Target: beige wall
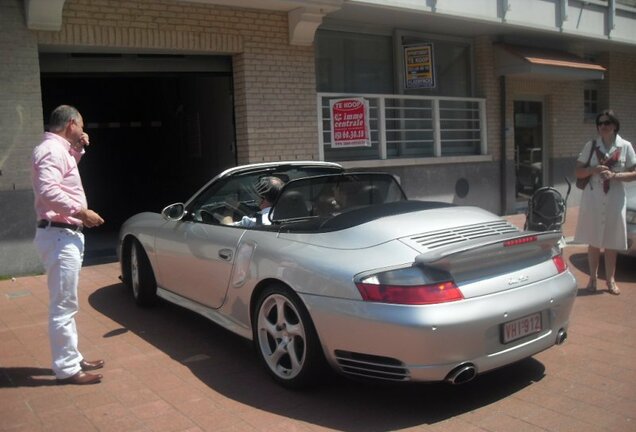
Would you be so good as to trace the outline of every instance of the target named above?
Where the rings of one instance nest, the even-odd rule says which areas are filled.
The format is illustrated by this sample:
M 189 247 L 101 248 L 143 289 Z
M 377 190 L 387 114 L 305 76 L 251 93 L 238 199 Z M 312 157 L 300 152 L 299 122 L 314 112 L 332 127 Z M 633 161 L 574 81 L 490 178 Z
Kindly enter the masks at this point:
M 22 0 L 0 0 L 0 57 L 4 60 L 0 62 L 0 127 L 1 134 L 0 143 L 0 191 L 8 192 L 31 188 L 29 159 L 33 145 L 37 142 L 42 132 L 42 116 L 37 38 L 24 27 Z
M 593 120 L 585 120 L 583 103 L 584 81 L 559 81 L 525 80 L 510 78 L 507 85 L 508 100 L 507 109 L 508 127 L 512 127 L 513 100 L 529 96 L 544 98 L 546 114 L 546 134 L 549 157 L 557 159 L 577 156 L 584 143 L 596 135 L 596 128 Z M 634 102 L 636 95 L 636 56 L 613 52 L 603 58 L 609 58 L 608 62 L 600 61 L 608 70 L 604 80 L 599 83 L 599 109 L 610 108 L 614 109 L 621 120 L 621 135 L 632 142 L 636 141 L 636 124 L 633 120 L 636 116 L 636 106 Z M 514 142 L 511 136 L 507 143 L 509 153 L 513 148 Z
M 280 12 L 263 12 L 165 0 L 111 0 L 107 2 L 66 0 L 63 14 L 63 29 L 59 32 L 37 32 L 37 40 L 43 45 L 66 49 L 87 51 L 181 53 L 209 55 L 233 55 L 238 163 L 258 162 L 285 159 L 316 159 L 318 155 L 317 144 L 314 59 L 313 47 L 289 46 L 287 14 Z
M 42 113 L 37 39 L 34 34 L 25 28 L 24 12 L 22 0 L 0 0 L 0 82 L 0 276 L 22 274 L 41 270 L 41 266 L 32 244 L 35 216 L 33 209 L 33 196 L 30 177 L 30 157 L 32 149 L 41 137 L 43 121 Z
M 495 160 L 500 160 L 501 144 L 501 137 L 500 82 L 498 77 L 495 72 L 495 63 L 493 43 L 493 38 L 486 36 L 482 36 L 474 39 L 475 89 L 476 92 L 475 97 L 486 98 L 487 119 L 488 153 L 492 155 Z
M 636 145 L 636 55 L 627 55 L 623 53 L 613 52 L 609 54 L 607 81 L 608 87 L 609 101 L 607 106 L 615 111 L 621 122 L 620 136 Z
M 554 158 L 568 157 L 576 155 L 585 142 L 594 136 L 595 129 L 592 123 L 585 122 L 584 117 L 583 97 L 584 83 L 580 81 L 556 81 L 526 80 L 509 78 L 507 89 L 508 102 L 507 107 L 507 126 L 511 132 L 507 138 L 508 157 L 513 159 L 514 137 L 512 132 L 514 128 L 513 107 L 514 100 L 522 100 L 526 98 L 544 101 L 544 135 L 546 139 L 545 148 L 549 157 Z

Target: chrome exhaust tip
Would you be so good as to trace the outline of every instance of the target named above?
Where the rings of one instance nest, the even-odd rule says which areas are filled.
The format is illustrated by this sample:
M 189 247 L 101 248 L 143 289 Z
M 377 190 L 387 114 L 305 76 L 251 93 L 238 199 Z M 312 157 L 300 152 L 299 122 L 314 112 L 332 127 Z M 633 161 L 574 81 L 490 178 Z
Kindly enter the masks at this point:
M 474 379 L 477 374 L 475 366 L 471 363 L 466 363 L 458 366 L 449 373 L 445 379 L 445 381 L 451 384 L 456 385 L 464 384 Z
M 557 334 L 556 343 L 557 345 L 561 345 L 562 344 L 566 341 L 567 337 L 567 333 L 564 329 L 560 329 Z

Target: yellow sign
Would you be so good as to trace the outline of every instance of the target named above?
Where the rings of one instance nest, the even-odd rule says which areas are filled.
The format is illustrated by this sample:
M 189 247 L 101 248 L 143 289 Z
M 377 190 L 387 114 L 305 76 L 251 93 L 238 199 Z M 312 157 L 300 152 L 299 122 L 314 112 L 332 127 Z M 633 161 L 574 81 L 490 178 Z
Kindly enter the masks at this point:
M 433 56 L 433 47 L 432 43 L 408 47 L 404 47 L 405 69 L 405 87 L 408 89 L 435 88 L 435 78 Z

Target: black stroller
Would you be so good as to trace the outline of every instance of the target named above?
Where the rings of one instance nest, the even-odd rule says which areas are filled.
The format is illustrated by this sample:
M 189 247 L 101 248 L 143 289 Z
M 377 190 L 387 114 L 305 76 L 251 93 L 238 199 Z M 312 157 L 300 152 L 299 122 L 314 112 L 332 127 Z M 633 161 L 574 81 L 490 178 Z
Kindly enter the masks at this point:
M 564 199 L 560 192 L 554 188 L 550 187 L 542 187 L 536 190 L 528 202 L 528 207 L 526 213 L 526 221 L 524 226 L 524 230 L 540 231 L 561 230 L 566 217 L 567 202 L 571 189 L 571 183 L 567 177 L 565 179 L 568 185 L 567 193 Z

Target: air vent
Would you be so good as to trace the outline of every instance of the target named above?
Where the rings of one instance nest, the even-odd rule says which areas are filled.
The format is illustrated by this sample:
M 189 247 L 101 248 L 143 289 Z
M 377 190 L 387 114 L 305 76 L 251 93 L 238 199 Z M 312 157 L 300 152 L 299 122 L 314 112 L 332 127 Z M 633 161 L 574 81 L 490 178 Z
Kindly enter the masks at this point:
M 428 250 L 472 240 L 505 234 L 519 232 L 518 228 L 504 220 L 483 224 L 466 225 L 461 227 L 430 232 L 424 234 L 413 236 L 407 239 L 403 239 L 407 243 L 413 245 L 419 249 L 423 248 Z
M 335 350 L 336 359 L 341 369 L 345 374 L 360 377 L 374 379 L 394 381 L 406 381 L 410 379 L 410 375 L 408 370 L 403 363 L 396 359 L 385 357 L 339 350 Z

